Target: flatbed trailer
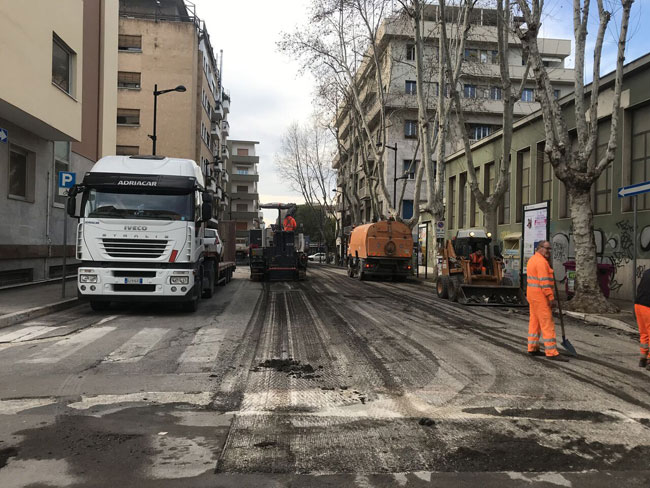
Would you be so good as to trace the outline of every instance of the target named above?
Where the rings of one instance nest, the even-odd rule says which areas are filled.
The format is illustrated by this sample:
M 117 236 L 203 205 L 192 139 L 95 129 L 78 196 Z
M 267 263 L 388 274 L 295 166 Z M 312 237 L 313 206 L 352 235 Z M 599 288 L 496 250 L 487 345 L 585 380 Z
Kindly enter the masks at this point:
M 226 284 L 231 281 L 233 275 L 236 268 L 236 262 L 219 262 L 219 271 L 218 276 L 217 285 L 222 286 Z

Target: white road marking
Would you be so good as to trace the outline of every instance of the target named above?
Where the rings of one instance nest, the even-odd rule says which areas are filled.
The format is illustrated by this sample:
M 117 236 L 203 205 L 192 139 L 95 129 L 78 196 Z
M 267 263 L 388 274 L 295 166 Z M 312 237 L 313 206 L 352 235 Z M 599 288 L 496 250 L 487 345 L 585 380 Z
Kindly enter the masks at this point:
M 29 358 L 19 361 L 19 363 L 56 363 L 68 357 L 98 339 L 115 330 L 115 327 L 95 327 L 84 330 L 75 335 L 67 337 L 55 343 L 41 351 L 36 353 Z
M 221 343 L 225 335 L 225 330 L 212 327 L 204 327 L 197 332 L 192 342 L 186 349 L 179 359 L 179 370 L 183 371 L 188 368 L 195 368 L 199 364 L 208 367 L 215 361 L 219 351 Z
M 21 342 L 29 340 L 53 330 L 59 327 L 47 326 L 34 326 L 26 327 L 20 329 L 0 336 L 0 343 L 17 342 Z
M 108 355 L 103 362 L 118 363 L 132 363 L 137 362 L 143 358 L 167 333 L 169 329 L 159 328 L 144 328 L 137 333 L 130 339 L 117 349 Z

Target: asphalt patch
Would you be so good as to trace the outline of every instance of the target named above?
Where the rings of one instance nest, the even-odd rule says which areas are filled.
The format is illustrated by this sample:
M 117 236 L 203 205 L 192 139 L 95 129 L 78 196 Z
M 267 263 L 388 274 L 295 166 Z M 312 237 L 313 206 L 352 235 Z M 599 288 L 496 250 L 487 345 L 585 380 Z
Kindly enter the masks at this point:
M 550 420 L 587 421 L 598 423 L 609 422 L 616 422 L 618 419 L 612 416 L 599 412 L 581 410 L 559 409 L 502 409 L 498 410 L 493 407 L 480 407 L 476 408 L 469 408 L 463 409 L 464 413 L 490 415 L 498 417 L 514 417 Z
M 6 466 L 8 459 L 12 457 L 16 457 L 18 454 L 18 450 L 12 447 L 8 448 L 0 449 L 0 469 L 1 469 L 5 466 Z
M 258 364 L 258 367 L 253 369 L 254 372 L 259 370 L 259 368 L 273 369 L 278 372 L 286 373 L 288 376 L 306 379 L 311 379 L 320 378 L 320 375 L 315 374 L 316 370 L 311 364 L 303 364 L 299 361 L 289 358 L 287 359 L 268 359 L 263 362 Z M 318 369 L 323 369 L 319 365 Z

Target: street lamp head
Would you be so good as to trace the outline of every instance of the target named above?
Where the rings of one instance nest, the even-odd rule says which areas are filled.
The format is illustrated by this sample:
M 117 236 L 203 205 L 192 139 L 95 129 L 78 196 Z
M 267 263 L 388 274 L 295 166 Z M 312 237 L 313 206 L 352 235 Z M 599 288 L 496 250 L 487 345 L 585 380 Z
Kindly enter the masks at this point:
M 186 87 L 183 85 L 178 85 L 174 90 L 174 91 L 179 92 L 184 92 L 186 91 Z

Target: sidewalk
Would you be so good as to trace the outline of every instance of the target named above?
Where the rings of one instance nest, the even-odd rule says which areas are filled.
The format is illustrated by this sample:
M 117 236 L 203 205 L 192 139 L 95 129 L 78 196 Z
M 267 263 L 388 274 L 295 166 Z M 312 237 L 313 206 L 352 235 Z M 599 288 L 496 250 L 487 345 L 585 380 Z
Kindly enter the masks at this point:
M 74 306 L 78 304 L 76 293 L 76 280 L 68 280 L 66 284 L 66 297 L 62 299 L 61 292 L 62 286 L 60 281 L 6 288 L 0 290 L 0 328 L 8 326 Z

